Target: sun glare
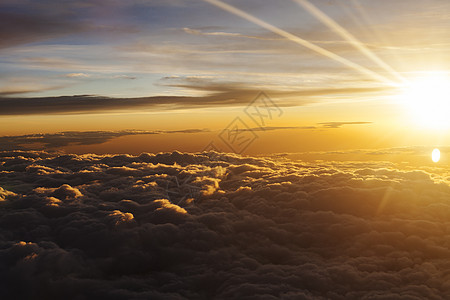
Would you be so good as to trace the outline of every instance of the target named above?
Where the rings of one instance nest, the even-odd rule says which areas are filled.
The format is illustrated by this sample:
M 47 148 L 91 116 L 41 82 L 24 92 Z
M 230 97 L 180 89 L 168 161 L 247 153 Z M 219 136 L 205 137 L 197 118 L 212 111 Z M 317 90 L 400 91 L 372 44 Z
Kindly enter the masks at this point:
M 448 74 L 440 72 L 432 72 L 411 80 L 403 87 L 403 91 L 401 95 L 401 101 L 411 113 L 413 118 L 419 125 L 436 129 L 446 129 L 450 128 L 450 77 Z
M 438 149 L 434 149 L 432 152 L 432 159 L 434 163 L 439 162 L 441 154 L 440 155 L 440 150 Z

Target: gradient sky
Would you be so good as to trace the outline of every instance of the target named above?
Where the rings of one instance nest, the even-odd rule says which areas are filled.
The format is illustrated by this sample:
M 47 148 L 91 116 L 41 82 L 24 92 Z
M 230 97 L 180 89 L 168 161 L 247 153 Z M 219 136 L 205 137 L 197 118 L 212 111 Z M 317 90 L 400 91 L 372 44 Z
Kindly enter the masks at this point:
M 0 0 L 0 299 L 450 299 L 450 0 L 14 0 Z
M 375 1 L 363 0 L 341 1 L 326 0 L 308 1 L 229 0 L 225 2 L 241 11 L 239 16 L 223 9 L 217 1 L 186 0 L 112 1 L 55 1 L 8 0 L 0 2 L 0 135 L 5 136 L 1 145 L 35 145 L 37 133 L 73 152 L 86 152 L 199 151 L 216 139 L 223 141 L 219 134 L 237 118 L 258 138 L 245 151 L 252 154 L 288 152 L 311 152 L 365 149 L 393 149 L 414 149 L 426 157 L 430 149 L 449 146 L 449 125 L 429 126 L 434 113 L 442 113 L 442 107 L 436 106 L 426 113 L 425 122 L 402 101 L 406 82 L 432 76 L 444 78 L 448 77 L 450 40 L 450 3 L 444 0 L 434 1 L 427 0 Z M 278 112 L 262 126 L 250 118 L 244 110 L 263 90 Z M 61 136 L 47 136 L 64 131 L 78 132 L 77 138 L 69 137 L 61 144 Z M 258 23 L 265 22 L 274 28 L 302 40 L 293 41 Z M 242 11 L 261 21 L 254 21 L 242 18 Z M 318 52 L 304 46 L 305 42 L 320 48 Z M 130 130 L 117 136 L 110 133 Z M 138 134 L 132 130 L 152 131 Z M 339 24 L 333 31 L 329 24 Z M 44 147 L 59 145 L 48 143 Z

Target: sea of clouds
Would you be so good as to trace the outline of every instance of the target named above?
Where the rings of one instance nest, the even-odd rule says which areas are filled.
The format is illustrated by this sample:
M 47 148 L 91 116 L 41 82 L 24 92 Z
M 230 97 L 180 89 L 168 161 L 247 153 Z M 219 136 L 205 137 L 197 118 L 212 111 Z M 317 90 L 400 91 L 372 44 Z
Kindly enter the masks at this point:
M 400 170 L 387 163 L 322 163 L 314 164 L 290 161 L 282 158 L 255 158 L 211 152 L 198 154 L 172 153 L 129 155 L 72 155 L 27 151 L 0 152 L 0 299 L 450 299 L 450 191 L 449 178 L 420 170 Z

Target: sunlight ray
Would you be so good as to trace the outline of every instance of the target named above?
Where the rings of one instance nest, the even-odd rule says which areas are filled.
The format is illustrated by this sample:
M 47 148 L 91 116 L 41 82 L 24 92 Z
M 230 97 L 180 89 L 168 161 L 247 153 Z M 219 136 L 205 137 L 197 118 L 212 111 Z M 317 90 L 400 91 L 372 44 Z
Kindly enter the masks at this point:
M 360 65 L 316 45 L 310 42 L 284 30 L 262 20 L 239 9 L 233 6 L 218 0 L 202 0 L 244 19 L 262 27 L 291 41 L 307 48 L 317 53 L 329 58 L 370 77 L 385 84 L 392 86 L 396 86 L 397 84 L 391 80 L 373 71 L 361 66 Z
M 375 215 L 377 216 L 381 215 L 384 209 L 388 203 L 394 191 L 394 189 L 392 185 L 389 185 L 386 190 L 379 204 Z
M 358 0 L 350 0 L 353 7 L 356 11 L 358 16 L 362 22 L 360 22 L 360 26 L 365 28 L 369 32 L 380 42 L 383 44 L 383 48 L 388 48 L 393 43 L 387 38 L 386 33 L 381 32 L 375 24 L 376 24 L 362 3 Z M 402 65 L 399 69 L 403 69 L 407 66 L 404 63 L 403 58 L 399 52 L 394 51 L 389 53 L 395 60 L 398 65 L 399 61 Z M 403 78 L 408 82 L 408 78 L 402 77 Z
M 301 6 L 320 21 L 350 43 L 363 54 L 381 67 L 402 82 L 406 81 L 402 76 L 389 65 L 381 59 L 369 49 L 355 37 L 344 28 L 323 12 L 307 0 L 292 0 Z

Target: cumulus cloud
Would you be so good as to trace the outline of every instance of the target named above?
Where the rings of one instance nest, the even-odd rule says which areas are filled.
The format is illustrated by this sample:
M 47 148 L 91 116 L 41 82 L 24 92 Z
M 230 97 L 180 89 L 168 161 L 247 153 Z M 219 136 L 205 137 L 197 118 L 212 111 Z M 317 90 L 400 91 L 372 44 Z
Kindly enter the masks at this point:
M 6 199 L 6 198 L 11 196 L 15 196 L 16 194 L 12 192 L 6 190 L 1 187 L 0 188 L 0 201 L 2 201 Z
M 0 210 L 0 291 L 2 299 L 20 298 L 57 299 L 388 299 L 445 299 L 450 297 L 450 288 L 448 275 L 450 255 L 448 229 L 450 217 L 450 188 L 448 179 L 431 172 L 398 169 L 383 163 L 326 163 L 312 164 L 284 159 L 256 158 L 210 152 L 191 154 L 180 152 L 138 155 L 61 155 L 43 152 L 23 151 L 0 152 Z

